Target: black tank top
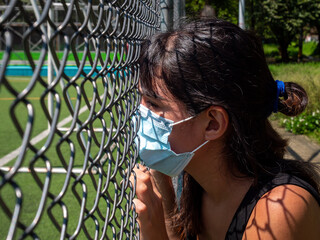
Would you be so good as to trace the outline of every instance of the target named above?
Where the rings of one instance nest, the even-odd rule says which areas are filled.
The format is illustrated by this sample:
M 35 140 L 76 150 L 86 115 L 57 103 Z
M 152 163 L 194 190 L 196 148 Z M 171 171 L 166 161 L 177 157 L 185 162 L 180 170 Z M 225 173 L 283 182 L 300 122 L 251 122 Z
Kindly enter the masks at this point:
M 247 223 L 254 208 L 257 203 L 262 196 L 274 188 L 281 185 L 285 185 L 289 184 L 298 186 L 308 191 L 316 200 L 320 207 L 320 197 L 316 190 L 309 184 L 303 180 L 297 177 L 284 173 L 280 173 L 275 176 L 259 181 L 255 186 L 251 186 L 243 199 L 234 216 L 232 220 L 226 235 L 225 240 L 241 240 L 246 227 Z M 188 236 L 187 239 L 190 240 L 195 240 L 198 239 L 194 236 Z
M 247 223 L 254 208 L 257 203 L 262 196 L 274 188 L 281 185 L 285 185 L 289 184 L 298 186 L 308 191 L 316 200 L 320 207 L 320 197 L 316 190 L 308 183 L 301 179 L 297 177 L 285 173 L 281 173 L 273 177 L 260 181 L 257 185 L 253 186 L 249 189 L 237 210 L 230 225 L 225 238 L 227 240 L 241 240 L 246 227 Z

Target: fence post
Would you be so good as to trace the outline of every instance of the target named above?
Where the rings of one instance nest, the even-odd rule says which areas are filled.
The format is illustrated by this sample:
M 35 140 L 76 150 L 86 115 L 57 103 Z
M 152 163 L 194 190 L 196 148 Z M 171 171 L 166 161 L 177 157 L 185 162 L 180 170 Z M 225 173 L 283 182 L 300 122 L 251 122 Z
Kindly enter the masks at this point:
M 185 0 L 177 0 L 179 1 L 174 1 L 173 12 L 173 17 L 174 21 L 173 23 L 173 27 L 177 27 L 179 23 L 179 20 L 183 17 L 185 16 Z
M 48 45 L 48 49 L 47 68 L 47 81 L 49 86 L 52 82 L 54 77 L 53 66 L 53 62 L 51 50 L 49 46 L 50 45 Z M 53 113 L 53 96 L 51 92 L 48 95 L 48 108 L 50 116 L 52 117 Z M 52 35 L 52 28 L 49 23 L 49 20 L 47 23 L 47 28 L 48 44 Z M 53 11 L 53 3 L 49 11 L 49 19 L 53 20 L 54 22 L 53 16 L 54 18 Z M 48 121 L 48 130 L 50 130 L 50 124 Z
M 239 27 L 243 29 L 245 29 L 245 0 L 239 0 Z
M 160 4 L 161 12 L 161 21 L 160 28 L 162 32 L 164 32 L 172 29 L 173 25 L 173 0 L 161 0 Z

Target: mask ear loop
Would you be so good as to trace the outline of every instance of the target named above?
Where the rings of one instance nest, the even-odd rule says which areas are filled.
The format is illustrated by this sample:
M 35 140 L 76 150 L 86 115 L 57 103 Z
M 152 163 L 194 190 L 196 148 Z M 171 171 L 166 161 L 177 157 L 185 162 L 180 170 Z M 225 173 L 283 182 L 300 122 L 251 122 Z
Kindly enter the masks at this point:
M 181 120 L 180 121 L 169 124 L 170 128 L 171 127 L 178 124 L 185 122 L 195 117 L 196 116 L 192 116 L 185 119 Z
M 202 144 L 192 151 L 192 153 L 196 152 L 198 150 L 210 141 L 208 140 L 206 141 Z
M 177 122 L 171 123 L 169 126 L 171 127 L 178 124 L 185 122 L 191 119 L 196 117 L 197 116 L 192 116 L 190 117 L 189 117 L 185 119 L 181 120 Z M 192 153 L 196 152 L 198 150 L 210 141 L 208 140 L 206 141 L 199 146 L 190 153 Z

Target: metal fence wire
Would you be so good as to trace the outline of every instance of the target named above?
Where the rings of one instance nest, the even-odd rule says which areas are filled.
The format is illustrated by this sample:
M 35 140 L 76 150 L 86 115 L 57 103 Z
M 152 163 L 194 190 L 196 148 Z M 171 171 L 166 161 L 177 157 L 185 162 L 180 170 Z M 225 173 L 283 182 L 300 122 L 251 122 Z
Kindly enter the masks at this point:
M 1 149 L 0 154 L 0 239 L 13 239 L 139 239 L 139 229 L 132 201 L 135 193 L 134 186 L 130 183 L 129 178 L 138 156 L 137 146 L 134 142 L 139 117 L 135 114 L 140 100 L 137 85 L 139 74 L 138 59 L 141 41 L 159 29 L 159 3 L 155 0 L 68 0 L 55 1 L 49 0 L 10 0 L 2 2 L 0 20 L 1 59 L 0 72 Z M 23 77 L 13 77 L 9 72 L 20 75 L 21 68 Z

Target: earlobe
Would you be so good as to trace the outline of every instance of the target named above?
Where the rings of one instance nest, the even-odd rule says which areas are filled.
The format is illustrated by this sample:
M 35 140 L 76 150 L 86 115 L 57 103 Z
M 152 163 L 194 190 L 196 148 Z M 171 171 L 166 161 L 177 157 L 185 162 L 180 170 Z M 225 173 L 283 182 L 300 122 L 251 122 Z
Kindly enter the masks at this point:
M 225 109 L 219 106 L 212 106 L 206 111 L 207 125 L 205 132 L 205 136 L 207 140 L 215 140 L 219 138 L 225 134 L 228 128 L 229 120 L 228 114 Z

